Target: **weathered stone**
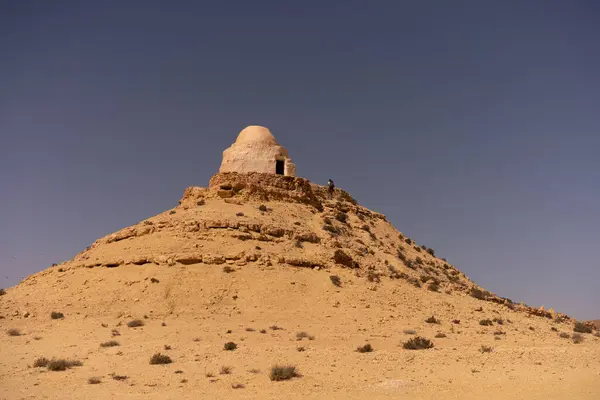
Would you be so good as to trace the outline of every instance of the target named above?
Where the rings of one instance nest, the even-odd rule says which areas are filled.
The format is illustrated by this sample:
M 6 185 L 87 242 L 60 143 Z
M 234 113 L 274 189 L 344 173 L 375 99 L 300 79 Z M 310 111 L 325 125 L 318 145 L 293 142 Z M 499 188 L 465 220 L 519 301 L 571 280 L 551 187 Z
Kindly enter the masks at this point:
M 217 193 L 218 196 L 222 198 L 230 198 L 233 196 L 233 192 L 229 190 L 219 190 Z
M 179 255 L 176 259 L 177 262 L 182 264 L 187 265 L 202 263 L 203 261 L 203 256 L 200 254 L 188 254 L 184 255 Z
M 208 255 L 203 255 L 202 260 L 204 263 L 209 264 L 223 264 L 225 261 L 224 257 L 219 255 L 215 255 L 207 254 Z

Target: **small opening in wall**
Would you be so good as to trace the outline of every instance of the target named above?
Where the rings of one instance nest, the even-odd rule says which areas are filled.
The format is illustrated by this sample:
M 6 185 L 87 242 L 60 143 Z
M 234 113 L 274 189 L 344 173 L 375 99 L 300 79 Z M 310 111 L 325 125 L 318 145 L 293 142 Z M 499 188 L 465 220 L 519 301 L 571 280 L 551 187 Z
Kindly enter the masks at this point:
M 284 160 L 276 160 L 276 174 L 280 175 L 284 175 Z

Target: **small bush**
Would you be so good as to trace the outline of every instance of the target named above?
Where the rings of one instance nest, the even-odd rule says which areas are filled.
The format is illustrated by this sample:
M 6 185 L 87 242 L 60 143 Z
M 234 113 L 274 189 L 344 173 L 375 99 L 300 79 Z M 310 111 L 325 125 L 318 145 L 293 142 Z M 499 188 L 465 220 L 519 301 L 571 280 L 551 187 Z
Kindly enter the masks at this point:
M 361 227 L 361 229 L 367 232 L 370 232 L 370 228 L 367 224 L 363 224 Z
M 436 316 L 432 316 L 428 318 L 424 321 L 427 323 L 438 324 L 440 324 L 440 322 L 439 320 L 434 317 Z
M 409 244 L 409 245 L 413 243 L 413 241 L 411 239 L 407 238 L 403 241 L 405 241 L 405 243 Z
M 507 334 L 503 331 L 499 329 L 495 331 L 494 334 L 494 335 L 499 336 L 499 335 L 503 335 Z
M 362 346 L 357 347 L 357 352 L 362 353 L 372 352 L 373 350 L 372 346 L 368 343 Z
M 331 233 L 335 235 L 338 235 L 342 233 L 341 229 L 329 224 L 325 224 L 322 229 Z
M 581 334 L 577 333 L 574 333 L 572 337 L 573 343 L 578 344 L 582 342 L 583 342 L 584 338 Z
M 484 320 L 480 320 L 479 324 L 483 326 L 489 326 L 493 325 L 493 322 L 489 319 L 482 319 Z
M 482 353 L 488 353 L 493 351 L 491 350 L 493 350 L 491 346 L 488 346 L 482 345 L 479 351 Z
M 565 332 L 561 332 L 559 335 L 560 338 L 570 338 L 570 335 L 569 334 Z
M 255 368 L 253 369 L 248 370 L 249 373 L 257 374 L 260 373 L 260 370 Z
M 270 329 L 275 331 L 278 330 L 282 330 L 284 329 L 276 325 L 273 325 L 269 327 Z
M 446 338 L 447 336 L 446 334 L 442 333 L 437 333 L 435 336 L 435 338 Z
M 100 344 L 101 347 L 113 347 L 121 345 L 118 343 L 120 342 L 114 341 L 116 340 L 112 340 Z
M 581 322 L 577 321 L 574 326 L 574 332 L 581 333 L 592 333 L 592 328 Z
M 222 366 L 219 372 L 222 375 L 227 375 L 231 374 L 232 370 L 232 367 L 228 366 Z
M 500 318 L 494 318 L 493 321 L 494 322 L 498 324 L 498 325 L 502 325 L 504 324 L 504 320 Z
M 56 312 L 55 311 L 51 312 L 51 319 L 62 319 L 64 318 L 64 314 L 60 312 Z
M 427 287 L 428 290 L 436 292 L 439 292 L 440 288 L 439 284 L 434 281 L 435 282 L 430 282 Z
M 165 351 L 170 350 L 171 350 L 172 347 L 169 345 L 164 345 L 164 349 Z
M 224 350 L 231 351 L 235 350 L 237 348 L 237 344 L 236 344 L 233 342 L 226 342 L 224 346 Z
M 338 286 L 336 287 L 341 287 L 341 280 L 339 276 L 335 275 L 331 275 L 330 278 L 331 281 L 333 285 Z
M 403 348 L 409 350 L 413 350 L 428 349 L 434 347 L 434 344 L 429 340 L 425 338 L 417 336 L 417 337 L 411 339 L 404 343 L 403 344 Z
M 261 329 L 259 332 L 262 334 L 266 334 L 267 331 L 265 329 Z
M 48 370 L 53 371 L 64 371 L 75 366 L 79 366 L 84 365 L 79 361 L 74 360 L 58 359 L 53 359 L 48 362 L 47 365 Z
M 338 212 L 337 214 L 336 212 L 335 219 L 338 220 L 339 222 L 346 223 L 347 221 L 347 214 L 346 214 L 342 212 Z
M 334 256 L 334 261 L 338 264 L 340 264 L 350 268 L 355 268 L 357 267 L 357 263 L 352 259 L 352 257 L 347 254 L 343 251 L 339 249 L 335 251 Z
M 205 201 L 204 199 L 200 199 L 197 203 L 196 202 L 197 206 L 201 206 L 205 205 Z
M 12 329 L 7 330 L 7 334 L 10 336 L 21 336 L 22 334 L 20 330 L 15 328 L 10 328 Z
M 223 266 L 223 272 L 226 273 L 230 273 L 235 272 L 235 269 L 229 266 L 225 266 L 224 268 Z
M 34 361 L 33 367 L 36 368 L 43 367 L 47 367 L 50 361 L 50 360 L 44 357 L 40 357 Z
M 119 381 L 122 381 L 128 379 L 128 376 L 120 375 L 112 375 L 112 379 Z
M 141 320 L 138 319 L 130 321 L 127 324 L 128 327 L 139 327 L 144 326 L 144 322 Z
M 435 252 L 434 249 L 429 248 L 426 250 L 430 255 L 435 256 Z
M 367 273 L 367 280 L 370 282 L 375 282 L 379 283 L 380 281 L 380 277 L 378 273 L 374 271 L 370 270 Z
M 305 351 L 305 347 L 303 346 L 298 346 L 297 349 L 298 352 L 303 352 Z
M 250 332 L 255 332 L 256 330 L 256 329 L 249 327 L 245 328 L 245 331 Z
M 304 338 L 308 338 L 310 340 L 314 340 L 315 338 L 314 336 L 310 335 L 306 332 L 302 331 L 303 332 L 297 332 L 296 337 L 296 339 L 300 341 L 301 340 Z
M 5 289 L 0 289 L 0 296 L 7 294 L 6 293 Z
M 555 332 L 558 332 L 558 328 L 554 327 L 551 327 L 551 330 Z
M 258 208 L 260 211 L 265 212 L 267 211 L 267 207 L 264 205 L 260 205 Z
M 282 366 L 276 365 L 271 368 L 269 377 L 271 381 L 279 381 L 288 380 L 299 376 L 295 366 Z
M 96 377 L 92 377 L 88 379 L 88 384 L 97 384 L 101 383 L 101 382 L 100 378 Z
M 168 364 L 172 363 L 172 361 L 170 357 L 166 355 L 164 355 L 160 353 L 155 353 L 151 358 L 150 363 L 151 365 Z

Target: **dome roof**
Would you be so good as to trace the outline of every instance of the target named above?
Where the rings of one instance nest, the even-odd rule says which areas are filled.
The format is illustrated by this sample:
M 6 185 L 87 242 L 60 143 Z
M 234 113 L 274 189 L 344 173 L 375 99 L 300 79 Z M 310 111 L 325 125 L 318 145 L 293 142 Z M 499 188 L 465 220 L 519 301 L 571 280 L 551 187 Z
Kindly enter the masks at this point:
M 235 144 L 247 143 L 251 142 L 255 143 L 259 142 L 264 144 L 277 145 L 277 142 L 272 134 L 269 129 L 261 126 L 248 126 L 241 131 L 238 136 L 236 140 Z

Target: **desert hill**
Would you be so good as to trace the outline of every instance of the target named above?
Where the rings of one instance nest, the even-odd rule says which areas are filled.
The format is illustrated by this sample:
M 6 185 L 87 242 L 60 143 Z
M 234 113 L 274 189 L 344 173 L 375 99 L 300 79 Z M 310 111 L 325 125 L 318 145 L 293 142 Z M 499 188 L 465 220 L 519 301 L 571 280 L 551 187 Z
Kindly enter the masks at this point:
M 102 238 L 69 261 L 28 277 L 0 297 L 1 330 L 18 330 L 3 338 L 0 365 L 0 398 L 224 398 L 415 398 L 426 399 L 525 398 L 530 399 L 595 398 L 600 388 L 600 340 L 590 332 L 573 338 L 575 321 L 565 315 L 520 304 L 485 291 L 447 261 L 437 258 L 433 249 L 420 246 L 394 228 L 383 215 L 360 206 L 348 193 L 338 189 L 331 199 L 326 189 L 301 178 L 271 174 L 226 172 L 214 175 L 207 188 L 189 187 L 176 207 Z M 32 366 L 38 357 L 77 359 L 84 364 L 59 373 Z M 270 368 L 277 363 L 297 366 L 300 376 L 282 383 L 269 380 Z M 432 349 L 406 350 L 402 344 L 418 336 L 432 341 Z M 159 351 L 174 361 L 165 365 L 150 365 L 150 357 Z M 368 343 L 375 351 L 362 353 L 355 349 Z M 138 318 L 143 325 L 131 328 L 126 324 Z M 235 342 L 236 349 L 224 350 L 225 342 Z M 230 374 L 218 374 L 224 365 L 232 368 Z M 87 384 L 90 377 L 99 377 L 99 385 Z M 119 346 L 99 346 L 114 339 Z

